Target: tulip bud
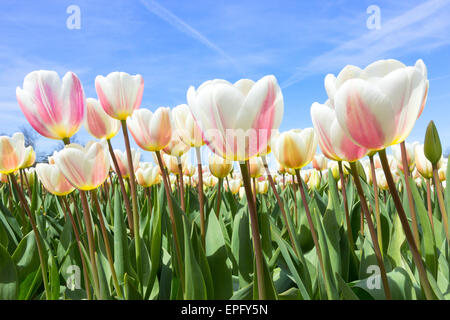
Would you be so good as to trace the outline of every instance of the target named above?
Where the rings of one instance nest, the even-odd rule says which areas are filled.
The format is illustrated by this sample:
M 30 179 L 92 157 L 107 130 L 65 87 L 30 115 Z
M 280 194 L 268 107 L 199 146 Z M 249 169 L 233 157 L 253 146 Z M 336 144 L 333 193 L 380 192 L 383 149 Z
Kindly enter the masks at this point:
M 424 146 L 424 153 L 428 160 L 435 166 L 442 156 L 442 148 L 440 140 L 437 129 L 433 121 L 430 121 L 426 131 Z
M 212 154 L 209 159 L 209 167 L 210 171 L 215 177 L 220 178 L 225 178 L 230 172 L 233 166 L 232 162 L 221 157 L 215 154 Z

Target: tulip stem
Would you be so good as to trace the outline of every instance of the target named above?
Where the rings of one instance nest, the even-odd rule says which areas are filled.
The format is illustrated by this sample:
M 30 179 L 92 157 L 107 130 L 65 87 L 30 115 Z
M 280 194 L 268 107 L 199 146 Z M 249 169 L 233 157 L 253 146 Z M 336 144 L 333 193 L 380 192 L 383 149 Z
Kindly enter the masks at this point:
M 71 222 L 74 233 L 77 243 L 82 264 L 84 279 L 87 297 L 88 300 L 91 300 L 92 298 L 89 285 L 89 278 L 85 261 L 84 256 L 82 249 L 82 245 L 77 227 L 68 203 L 65 196 L 63 196 L 59 198 L 62 199 L 63 204 Z
M 136 264 L 138 279 L 139 277 L 139 288 L 142 293 L 142 272 L 140 235 L 139 218 L 137 198 L 136 189 L 136 182 L 132 156 L 131 151 L 130 142 L 128 133 L 126 120 L 121 120 L 122 128 L 125 144 L 127 155 L 128 165 L 130 176 L 129 180 L 130 184 L 130 189 L 132 200 L 133 221 L 133 225 L 135 241 Z
M 97 265 L 96 266 L 95 251 L 94 238 L 88 202 L 87 203 L 86 191 L 80 190 L 79 189 L 81 201 L 83 208 L 84 217 L 86 229 L 88 240 L 88 244 L 93 276 L 95 287 L 95 293 L 98 299 L 102 300 L 99 281 Z
M 151 202 L 152 198 L 151 194 L 152 192 L 152 188 L 151 186 L 146 188 L 145 187 L 148 201 L 148 209 L 149 219 L 151 218 L 152 210 L 152 200 Z
M 223 182 L 223 178 L 219 178 L 218 180 L 217 189 L 217 197 L 216 212 L 216 216 L 218 220 L 220 215 L 221 195 L 221 189 Z
M 328 297 L 332 299 L 331 287 L 330 289 L 329 284 L 327 279 L 323 262 L 323 259 L 319 244 L 317 233 L 316 233 L 313 222 L 306 196 L 303 186 L 303 182 L 300 173 L 300 169 L 295 169 L 296 179 L 297 177 L 297 182 L 300 192 L 303 204 L 306 214 L 311 233 L 315 247 L 321 270 L 322 274 L 325 284 Z
M 120 298 L 124 298 L 123 297 L 118 281 L 115 269 L 109 241 L 108 236 L 100 206 L 96 189 L 91 191 L 92 197 L 94 204 L 95 209 L 99 218 L 100 226 L 106 250 L 107 257 L 109 264 L 113 281 L 114 286 L 117 294 Z
M 351 223 L 349 214 L 349 210 L 347 200 L 346 189 L 343 171 L 342 166 L 342 161 L 338 161 L 338 166 L 341 184 L 342 194 L 343 198 L 345 215 L 347 227 L 347 233 L 351 249 L 354 250 L 354 242 L 352 232 Z
M 294 203 L 294 222 L 298 229 L 299 225 L 298 218 L 298 211 L 297 194 L 296 196 L 297 189 L 297 185 L 295 182 L 295 178 L 296 180 L 295 174 L 292 178 L 293 182 L 292 184 Z
M 427 200 L 427 208 L 428 214 L 433 232 L 434 232 L 434 225 L 432 212 L 431 193 L 431 186 L 430 179 L 426 178 L 426 182 Z
M 403 172 L 404 172 L 405 184 L 408 200 L 408 205 L 410 209 L 410 213 L 412 222 L 412 228 L 414 239 L 416 243 L 416 247 L 420 250 L 420 242 L 419 231 L 413 198 L 411 190 L 410 181 L 409 182 L 410 173 L 407 159 L 407 155 L 406 150 L 405 143 L 403 140 L 400 144 Z
M 23 193 L 18 184 L 14 173 L 9 174 L 13 185 L 17 192 L 22 205 L 26 212 L 30 220 L 34 234 L 35 234 L 36 242 L 41 266 L 41 270 L 42 274 L 46 297 L 47 301 L 50 298 L 49 293 L 48 283 L 47 276 L 47 266 L 46 262 L 44 258 L 44 253 L 41 241 L 39 232 L 37 228 L 36 223 Z
M 270 185 L 273 192 L 275 196 L 279 207 L 281 211 L 284 222 L 286 226 L 291 243 L 292 247 L 299 258 L 299 254 L 295 240 L 288 222 L 286 212 L 282 201 L 277 190 L 268 166 L 267 161 L 265 156 L 261 156 L 264 165 L 269 182 Z
M 437 193 L 438 202 L 441 213 L 442 219 L 444 226 L 447 241 L 450 245 L 450 238 L 448 226 L 448 219 L 444 201 L 442 194 L 441 186 L 440 181 L 438 176 L 438 172 L 436 164 L 433 164 L 432 167 L 435 189 L 436 195 Z
M 369 230 L 372 240 L 373 247 L 375 252 L 375 254 L 379 267 L 384 290 L 385 296 L 387 300 L 391 300 L 391 294 L 389 286 L 385 267 L 377 236 L 367 205 L 366 199 L 361 184 L 355 163 L 354 162 L 350 162 L 351 169 L 353 177 L 360 199 L 361 207 L 366 219 Z
M 387 183 L 395 205 L 407 240 L 415 263 L 417 267 L 421 284 L 424 290 L 425 295 L 427 299 L 434 299 L 434 295 L 427 277 L 426 270 L 419 252 L 417 248 L 411 231 L 409 227 L 408 221 L 397 191 L 395 185 L 390 169 L 387 158 L 385 148 L 384 150 L 379 151 L 379 155 L 386 178 Z
M 373 155 L 369 155 L 371 171 L 372 178 L 372 182 L 374 194 L 375 208 L 376 228 L 379 245 L 382 256 L 383 256 L 383 249 L 382 234 L 381 219 L 379 207 L 378 187 L 376 175 L 374 162 Z
M 182 259 L 180 247 L 176 225 L 173 207 L 170 189 L 169 182 L 161 157 L 160 151 L 155 151 L 158 163 L 160 167 L 163 178 L 163 182 L 168 203 L 169 212 L 171 223 L 172 230 L 177 258 L 180 280 L 182 287 L 183 293 L 185 292 L 184 285 L 185 287 L 184 278 L 184 271 L 182 263 Z
M 248 160 L 240 163 L 240 167 L 245 190 L 250 214 L 253 243 L 255 253 L 256 265 L 256 272 L 258 288 L 258 296 L 260 300 L 266 300 L 266 294 L 264 278 L 263 259 L 262 248 L 259 229 L 256 209 L 256 205 L 254 201 L 249 173 Z
M 179 181 L 180 191 L 181 207 L 184 212 L 185 212 L 185 200 L 184 189 L 184 185 L 183 170 L 181 161 L 180 157 L 177 157 L 178 166 L 179 174 Z
M 199 197 L 200 215 L 200 219 L 201 237 L 203 246 L 205 249 L 205 241 L 206 229 L 205 225 L 204 206 L 204 201 L 203 184 L 203 180 L 202 167 L 201 158 L 200 147 L 196 147 L 197 164 L 198 172 L 198 191 Z
M 125 186 L 120 168 L 117 161 L 110 139 L 107 139 L 108 147 L 111 158 L 113 162 L 114 168 L 118 178 L 119 184 L 123 197 L 129 226 L 131 235 L 134 235 L 133 216 L 130 205 L 129 198 L 126 191 Z M 111 182 L 112 184 L 112 179 Z

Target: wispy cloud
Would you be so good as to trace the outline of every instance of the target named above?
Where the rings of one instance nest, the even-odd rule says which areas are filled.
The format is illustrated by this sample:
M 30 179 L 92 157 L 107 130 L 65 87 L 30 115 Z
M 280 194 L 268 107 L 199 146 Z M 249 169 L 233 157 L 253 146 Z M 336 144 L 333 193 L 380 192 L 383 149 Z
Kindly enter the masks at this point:
M 400 56 L 413 51 L 430 50 L 450 43 L 450 22 L 448 16 L 450 0 L 430 0 L 417 6 L 400 15 L 383 22 L 380 30 L 367 30 L 365 34 L 344 43 L 314 58 L 304 66 L 297 68 L 293 75 L 282 83 L 283 88 L 288 87 L 311 75 L 340 68 L 349 63 L 363 66 L 372 61 L 383 57 L 387 54 Z
M 240 68 L 235 60 L 216 44 L 210 40 L 200 32 L 194 28 L 178 17 L 170 11 L 153 0 L 139 0 L 145 8 L 177 29 L 203 44 L 209 48 L 217 53 L 231 63 L 236 69 L 240 70 Z

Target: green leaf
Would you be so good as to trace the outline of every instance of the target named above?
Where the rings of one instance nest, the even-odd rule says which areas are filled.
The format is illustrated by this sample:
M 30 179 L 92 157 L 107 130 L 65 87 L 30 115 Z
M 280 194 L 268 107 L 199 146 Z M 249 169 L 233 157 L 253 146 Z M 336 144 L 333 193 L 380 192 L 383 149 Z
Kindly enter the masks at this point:
M 249 227 L 250 223 L 249 220 L 249 216 L 246 208 L 241 208 L 238 212 L 235 217 L 233 225 L 233 231 L 231 245 L 233 254 L 238 267 L 240 287 L 242 288 L 248 286 L 248 284 L 252 283 L 252 279 L 251 275 L 253 271 L 253 253 Z
M 127 240 L 126 227 L 124 219 L 124 213 L 122 210 L 121 200 L 117 188 L 114 193 L 114 266 L 117 276 L 120 285 L 124 280 L 124 276 L 126 272 L 130 273 L 128 264 L 129 264 L 128 242 Z
M 213 211 L 211 211 L 208 221 L 206 236 L 206 254 L 212 277 L 214 289 L 214 299 L 228 299 L 233 295 L 232 282 L 232 275 L 227 263 L 228 257 L 224 239 L 220 225 Z
M 0 300 L 14 300 L 17 298 L 19 289 L 18 274 L 13 260 L 5 248 L 0 244 Z
M 184 275 L 185 279 L 185 299 L 192 300 L 202 300 L 206 299 L 207 295 L 205 283 L 202 275 L 201 270 L 196 260 L 194 251 L 190 242 L 189 235 L 189 228 L 187 218 L 183 216 L 184 238 L 185 254 L 184 265 L 185 271 Z

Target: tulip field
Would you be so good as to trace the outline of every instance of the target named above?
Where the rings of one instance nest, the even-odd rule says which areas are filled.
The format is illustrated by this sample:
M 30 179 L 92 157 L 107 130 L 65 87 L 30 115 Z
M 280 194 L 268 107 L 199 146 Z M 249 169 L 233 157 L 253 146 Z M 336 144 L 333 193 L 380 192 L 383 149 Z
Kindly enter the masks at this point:
M 143 76 L 117 72 L 95 78 L 96 98 L 86 98 L 81 81 L 75 73 L 69 72 L 61 78 L 56 72 L 43 70 L 30 72 L 16 91 L 18 106 L 33 129 L 45 138 L 61 141 L 65 145 L 46 159 L 37 161 L 36 150 L 26 145 L 23 133 L 0 136 L 0 299 L 17 300 L 324 300 L 450 300 L 450 238 L 447 213 L 450 209 L 450 190 L 445 186 L 450 167 L 442 151 L 438 130 L 431 120 L 421 142 L 412 142 L 408 137 L 426 105 L 429 85 L 425 63 L 419 59 L 412 67 L 391 59 L 376 61 L 364 68 L 348 65 L 337 75 L 328 74 L 324 81 L 328 99 L 325 103 L 311 102 L 311 127 L 281 131 L 280 126 L 286 115 L 282 91 L 274 75 L 269 75 L 257 80 L 242 79 L 233 83 L 218 78 L 187 89 L 186 100 L 176 107 L 147 108 L 142 101 L 144 82 Z M 79 130 L 86 130 L 93 139 L 84 145 L 70 142 Z M 113 148 L 118 141 L 124 141 L 124 150 Z M 144 154 L 154 161 L 140 161 Z M 131 147 L 133 140 L 140 150 Z

